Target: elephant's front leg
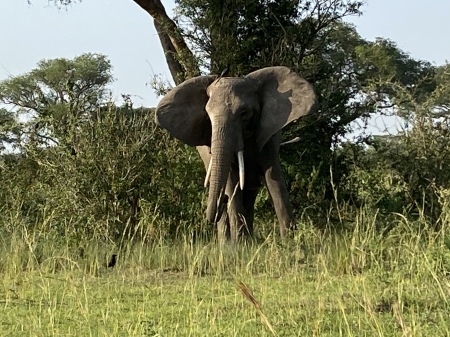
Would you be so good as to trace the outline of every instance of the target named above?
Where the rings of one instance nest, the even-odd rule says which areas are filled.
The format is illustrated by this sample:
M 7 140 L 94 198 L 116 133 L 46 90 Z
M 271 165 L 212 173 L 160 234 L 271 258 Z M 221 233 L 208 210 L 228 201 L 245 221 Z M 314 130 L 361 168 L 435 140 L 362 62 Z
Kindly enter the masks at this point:
M 280 231 L 280 235 L 282 238 L 286 238 L 288 234 L 288 229 L 295 229 L 295 219 L 292 206 L 289 199 L 289 196 L 285 181 L 279 161 L 278 155 L 279 143 L 279 135 L 275 135 L 265 146 L 262 155 L 263 161 L 261 164 L 263 169 L 265 181 L 267 187 L 273 203 L 279 223 Z
M 265 169 L 265 181 L 275 209 L 279 223 L 281 237 L 286 238 L 288 233 L 288 229 L 295 229 L 295 218 L 293 212 L 292 206 L 290 202 L 286 185 L 279 163 L 275 163 Z
M 242 198 L 242 191 L 240 190 L 239 183 L 238 169 L 231 168 L 229 176 L 226 187 L 225 192 L 228 197 L 228 205 L 227 210 L 229 230 L 229 239 L 234 242 L 238 240 L 240 234 L 245 224 L 244 212 Z
M 254 230 L 253 224 L 254 222 L 254 207 L 257 195 L 258 195 L 258 189 L 244 189 L 243 194 L 243 205 L 245 212 L 245 221 L 246 219 L 245 227 L 243 233 L 249 236 L 253 236 Z
M 229 218 L 226 208 L 220 219 L 217 224 L 217 229 L 218 241 L 220 242 L 224 242 L 230 240 L 231 236 L 231 232 Z M 228 207 L 228 205 L 225 205 L 225 207 Z

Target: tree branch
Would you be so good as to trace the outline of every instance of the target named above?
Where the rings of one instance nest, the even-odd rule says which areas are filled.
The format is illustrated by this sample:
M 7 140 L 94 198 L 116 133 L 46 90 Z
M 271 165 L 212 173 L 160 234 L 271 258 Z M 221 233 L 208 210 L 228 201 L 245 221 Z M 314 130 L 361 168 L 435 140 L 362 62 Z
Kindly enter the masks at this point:
M 155 27 L 158 33 L 174 82 L 178 84 L 187 78 L 199 75 L 200 71 L 196 59 L 183 38 L 179 28 L 176 24 L 167 14 L 160 0 L 133 0 L 137 4 L 153 17 L 155 23 Z

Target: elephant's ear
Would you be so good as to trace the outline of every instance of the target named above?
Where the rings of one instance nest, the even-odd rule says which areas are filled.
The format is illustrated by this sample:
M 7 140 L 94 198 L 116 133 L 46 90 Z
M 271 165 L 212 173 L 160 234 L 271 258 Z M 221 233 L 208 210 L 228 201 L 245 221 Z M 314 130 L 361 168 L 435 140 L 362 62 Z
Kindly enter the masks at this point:
M 188 80 L 175 87 L 164 96 L 157 106 L 155 119 L 156 123 L 168 130 L 174 137 L 191 146 L 206 145 L 210 145 L 211 137 L 211 124 L 205 109 L 206 104 L 209 98 L 206 92 L 207 87 L 213 82 L 216 76 L 199 76 Z
M 264 68 L 248 74 L 246 77 L 260 81 L 261 112 L 259 129 L 257 133 L 257 147 L 260 152 L 263 147 L 271 137 L 286 125 L 302 116 L 309 114 L 314 108 L 316 100 L 316 96 L 312 85 L 289 68 L 281 66 Z

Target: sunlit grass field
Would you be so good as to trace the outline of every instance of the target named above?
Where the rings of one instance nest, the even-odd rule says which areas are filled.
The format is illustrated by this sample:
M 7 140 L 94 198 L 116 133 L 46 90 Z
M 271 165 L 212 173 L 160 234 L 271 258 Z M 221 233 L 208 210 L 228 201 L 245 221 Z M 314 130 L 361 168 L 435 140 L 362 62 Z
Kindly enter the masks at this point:
M 336 233 L 332 229 L 319 230 L 310 223 L 303 223 L 293 239 L 283 243 L 271 235 L 263 239 L 235 244 L 183 237 L 171 242 L 158 239 L 144 243 L 137 241 L 118 247 L 106 240 L 90 239 L 81 244 L 47 231 L 18 229 L 4 234 L 0 240 L 0 270 L 2 277 L 0 292 L 0 335 L 5 336 L 450 336 L 450 250 L 445 230 L 430 230 L 425 222 L 410 223 L 400 215 L 389 231 L 375 230 L 374 219 L 358 217 L 351 231 Z M 115 268 L 106 268 L 112 253 L 119 254 Z

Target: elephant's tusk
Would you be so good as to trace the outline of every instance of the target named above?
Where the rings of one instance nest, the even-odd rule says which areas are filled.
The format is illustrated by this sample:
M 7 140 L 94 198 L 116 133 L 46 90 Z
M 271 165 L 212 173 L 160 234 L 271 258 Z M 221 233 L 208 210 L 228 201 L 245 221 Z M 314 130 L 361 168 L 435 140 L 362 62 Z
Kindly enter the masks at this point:
M 208 185 L 211 174 L 212 164 L 212 158 L 211 158 L 208 166 L 206 175 L 204 183 L 204 184 L 205 189 Z
M 300 141 L 301 140 L 300 137 L 295 137 L 295 138 L 289 141 L 284 142 L 279 145 L 283 146 L 289 144 L 295 143 Z
M 239 177 L 240 187 L 242 191 L 244 187 L 245 178 L 244 159 L 243 154 L 243 150 L 240 150 L 238 153 L 238 157 L 239 173 Z

